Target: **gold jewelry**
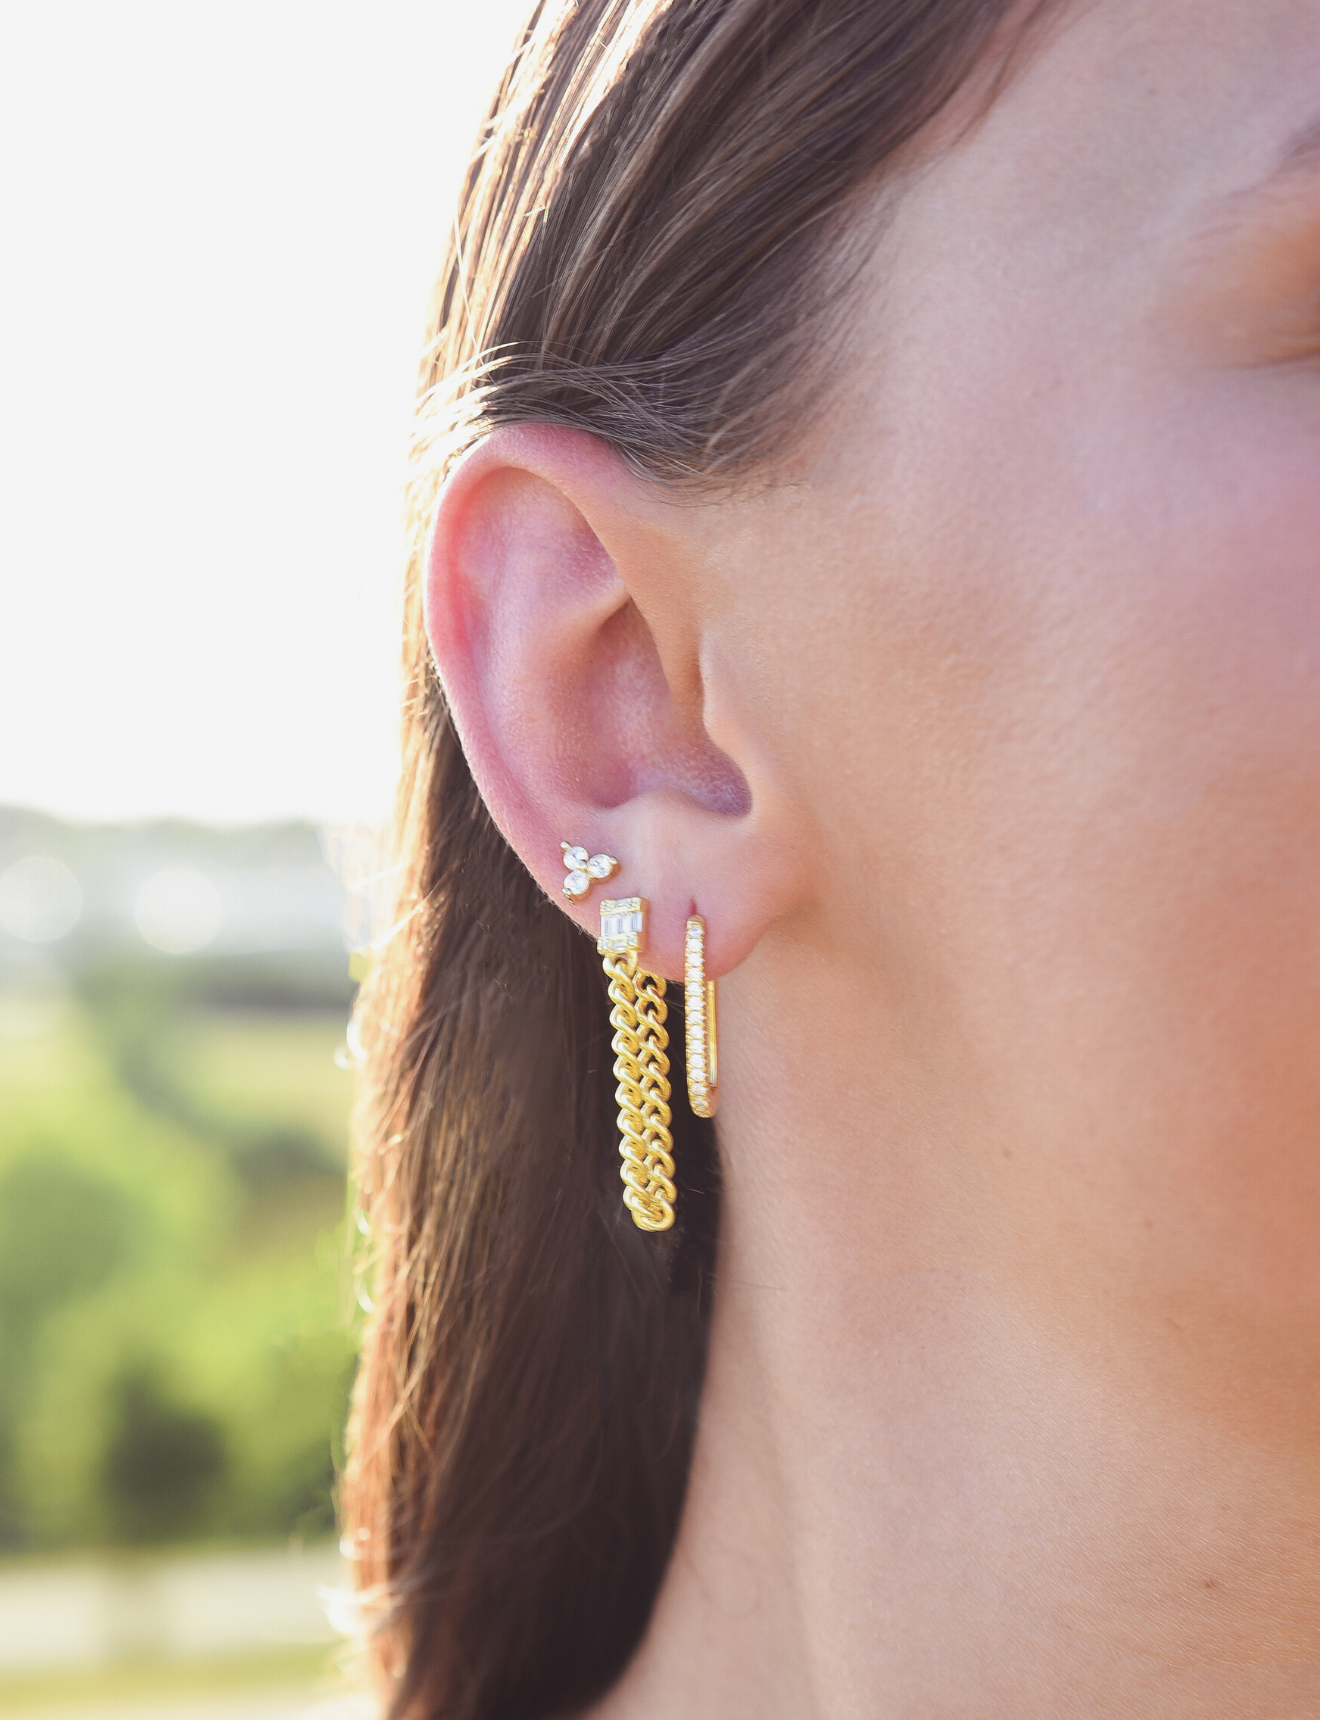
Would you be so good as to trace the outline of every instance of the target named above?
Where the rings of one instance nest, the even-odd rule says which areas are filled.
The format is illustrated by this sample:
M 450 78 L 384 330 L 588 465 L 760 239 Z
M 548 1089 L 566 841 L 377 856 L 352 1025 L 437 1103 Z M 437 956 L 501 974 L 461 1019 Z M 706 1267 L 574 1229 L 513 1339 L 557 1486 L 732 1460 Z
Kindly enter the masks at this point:
M 705 977 L 705 920 L 698 915 L 687 919 L 685 950 L 685 1010 L 687 1081 L 691 1110 L 699 1117 L 714 1117 L 718 1104 L 717 1007 L 716 982 Z
M 619 869 L 619 862 L 611 856 L 604 854 L 589 855 L 587 849 L 564 841 L 561 845 L 567 874 L 562 887 L 566 898 L 573 902 L 586 895 L 594 881 L 606 881 Z
M 649 903 L 641 897 L 602 901 L 598 946 L 609 981 L 618 1118 L 624 1202 L 638 1227 L 655 1233 L 673 1226 L 676 1195 L 671 1118 L 665 979 L 640 969 L 639 958 L 645 947 Z

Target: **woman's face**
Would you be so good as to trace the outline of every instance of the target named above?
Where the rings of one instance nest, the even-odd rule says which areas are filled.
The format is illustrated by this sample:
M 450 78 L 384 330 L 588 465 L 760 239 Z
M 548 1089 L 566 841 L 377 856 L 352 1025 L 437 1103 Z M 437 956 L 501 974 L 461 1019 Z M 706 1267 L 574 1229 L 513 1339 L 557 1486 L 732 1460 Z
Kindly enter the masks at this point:
M 1130 1304 L 1159 1336 L 1160 1390 L 1219 1394 L 1218 1412 L 1275 1419 L 1320 1377 L 1320 838 L 1320 4 L 1315 0 L 1105 0 L 1074 5 L 973 131 L 916 176 L 856 293 L 834 408 L 784 486 L 704 517 L 709 565 L 721 568 L 727 670 L 783 769 L 813 855 L 815 902 L 791 926 L 831 956 L 805 986 L 837 1041 L 845 1009 L 870 1062 L 858 1073 L 882 1137 L 898 1114 L 933 1106 L 967 1151 L 948 1179 L 965 1215 L 967 1246 L 1073 1331 L 1105 1324 Z M 730 1004 L 774 962 L 774 936 L 730 982 Z

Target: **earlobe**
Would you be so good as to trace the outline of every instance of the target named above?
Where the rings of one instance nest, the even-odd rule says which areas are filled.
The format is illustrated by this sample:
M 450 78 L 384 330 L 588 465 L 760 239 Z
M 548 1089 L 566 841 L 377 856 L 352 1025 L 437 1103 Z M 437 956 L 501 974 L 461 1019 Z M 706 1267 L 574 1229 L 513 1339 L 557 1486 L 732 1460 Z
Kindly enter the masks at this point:
M 592 437 L 554 427 L 522 426 L 495 431 L 453 471 L 441 496 L 430 538 L 425 603 L 431 649 L 474 777 L 499 827 L 544 889 L 595 937 L 600 897 L 643 895 L 651 904 L 648 964 L 670 979 L 683 976 L 685 923 L 694 910 L 710 921 L 709 963 L 714 976 L 739 963 L 791 897 L 791 858 L 764 815 L 768 794 L 759 808 L 743 762 L 713 742 L 705 719 L 710 705 L 727 708 L 731 693 L 708 685 L 713 617 L 709 579 L 687 525 L 691 516 Z M 619 859 L 619 877 L 565 895 L 564 842 Z

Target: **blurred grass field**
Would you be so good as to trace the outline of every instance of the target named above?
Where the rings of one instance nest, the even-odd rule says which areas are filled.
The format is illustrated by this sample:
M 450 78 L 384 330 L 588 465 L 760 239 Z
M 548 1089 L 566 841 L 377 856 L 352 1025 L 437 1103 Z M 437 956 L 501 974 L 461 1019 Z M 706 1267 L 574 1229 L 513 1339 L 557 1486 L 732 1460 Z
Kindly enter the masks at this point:
M 343 1681 L 338 1668 L 339 1650 L 307 1645 L 245 1657 L 229 1656 L 202 1663 L 171 1664 L 152 1659 L 60 1675 L 0 1680 L 0 1715 L 6 1720 L 83 1720 L 83 1716 L 132 1716 L 134 1720 L 169 1720 L 198 1713 L 199 1720 L 228 1720 L 229 1714 L 255 1720 L 262 1714 L 303 1716 L 320 1705 L 336 1701 L 333 1720 L 358 1720 L 360 1709 L 351 1700 L 343 1702 Z

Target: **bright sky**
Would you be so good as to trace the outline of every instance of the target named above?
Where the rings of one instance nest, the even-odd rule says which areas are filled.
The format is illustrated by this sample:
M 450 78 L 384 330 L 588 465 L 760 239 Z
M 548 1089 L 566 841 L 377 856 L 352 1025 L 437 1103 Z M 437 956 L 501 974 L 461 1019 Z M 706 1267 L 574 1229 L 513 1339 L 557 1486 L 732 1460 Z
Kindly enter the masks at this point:
M 344 822 L 379 818 L 391 795 L 403 452 L 425 303 L 467 148 L 527 0 L 46 0 L 6 8 L 0 31 L 0 250 L 0 730 L 0 799 L 91 819 L 181 814 L 228 822 L 295 813 Z

